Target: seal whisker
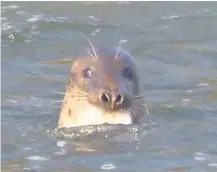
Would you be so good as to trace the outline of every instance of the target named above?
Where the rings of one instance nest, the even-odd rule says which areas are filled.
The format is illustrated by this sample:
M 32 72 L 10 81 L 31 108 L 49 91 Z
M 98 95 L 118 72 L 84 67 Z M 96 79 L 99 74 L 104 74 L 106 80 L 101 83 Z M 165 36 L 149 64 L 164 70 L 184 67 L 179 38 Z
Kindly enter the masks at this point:
M 149 119 L 149 122 L 153 123 L 152 122 L 151 115 L 150 114 L 146 103 L 140 104 L 142 103 L 139 103 L 133 102 L 132 106 L 134 107 L 134 106 L 138 106 L 145 110 L 145 115 L 147 115 Z M 135 108 L 136 108 L 137 107 L 135 107 Z M 152 126 L 151 127 L 152 129 Z
M 69 94 L 65 96 L 78 97 L 89 97 L 87 95 L 79 94 Z
M 78 94 L 72 93 L 74 94 L 68 94 L 65 96 L 70 97 L 80 97 L 87 98 L 89 96 L 81 93 L 76 93 Z
M 143 98 L 143 95 L 139 94 L 135 94 L 134 97 L 137 98 Z
M 76 98 L 80 98 L 87 99 L 87 96 L 76 96 Z
M 84 93 L 80 92 L 74 92 L 69 94 L 68 92 L 69 95 L 80 96 L 78 95 L 82 96 L 86 96 L 86 98 L 89 94 Z
M 64 95 L 66 93 L 58 92 L 52 92 L 52 94 L 60 94 Z
M 142 117 L 144 114 L 140 111 L 135 111 L 134 107 L 133 109 L 134 115 L 135 118 L 140 117 Z
M 66 88 L 67 88 L 69 92 L 78 93 L 84 94 L 85 95 L 89 95 L 89 93 L 87 93 L 87 92 L 82 90 L 76 86 L 73 87 L 73 88 L 70 86 L 66 86 Z
M 134 117 L 138 116 L 137 115 L 132 106 L 130 109 L 129 107 L 129 110 Z
M 80 98 L 78 97 L 73 100 L 78 101 L 87 101 L 87 99 L 85 98 Z
M 67 94 L 71 95 L 72 97 L 72 95 L 76 96 L 79 95 L 88 96 L 89 94 L 85 92 L 78 91 L 71 89 L 73 90 L 69 90 Z M 73 95 L 72 93 L 73 91 Z
M 94 54 L 95 54 L 96 59 L 99 59 L 99 57 L 98 57 L 96 52 L 94 48 L 92 43 L 91 42 L 87 36 L 86 38 L 90 45 Z
M 146 102 L 144 98 L 145 97 L 134 97 L 133 100 L 135 102 L 141 103 L 145 103 Z
M 135 117 L 138 116 L 142 116 L 147 115 L 148 117 L 148 122 L 150 125 L 150 129 L 152 130 L 153 129 L 152 124 L 153 122 L 150 114 L 147 108 L 146 104 L 143 104 L 140 106 L 141 110 L 140 112 L 138 109 L 139 108 L 134 106 L 137 104 L 133 104 L 131 108 L 130 109 L 130 113 L 131 111 L 132 115 L 136 114 Z M 134 108 L 138 110 L 135 112 L 134 113 Z M 145 114 L 144 111 L 143 110 L 145 110 Z
M 70 94 L 82 94 L 82 95 L 88 95 L 88 93 L 87 92 L 83 92 L 84 91 L 76 90 L 76 89 L 70 89 L 70 90 L 68 90 L 70 92 Z M 72 91 L 73 93 L 71 93 Z M 69 93 L 68 94 L 69 94 Z
M 146 112 L 144 112 L 145 106 L 141 105 L 138 105 L 134 104 L 133 103 L 132 108 L 134 108 L 138 111 L 136 111 L 137 113 L 140 112 L 143 114 Z
M 139 104 L 143 105 L 141 104 L 145 104 L 145 102 L 143 101 L 134 100 L 133 103 Z
M 136 105 L 144 108 L 146 113 L 146 114 L 150 114 L 148 110 L 148 108 L 146 102 L 135 102 L 134 100 L 133 105 Z
M 85 92 L 78 90 L 74 89 L 76 90 L 73 89 L 69 91 L 67 95 L 67 97 L 72 97 L 74 98 L 78 97 L 82 98 L 87 99 L 89 94 Z
M 57 106 L 59 107 L 52 107 L 50 108 L 58 109 L 62 106 Z
M 144 101 L 144 97 L 142 96 L 134 96 L 135 99 L 143 99 Z
M 147 104 L 145 104 L 144 111 L 145 109 L 145 113 L 148 117 L 148 119 L 150 124 L 150 128 L 151 130 L 155 131 L 157 130 L 154 130 L 153 125 L 152 127 L 153 121 L 151 115 L 147 106 Z
M 122 51 L 121 55 L 118 56 L 118 59 L 122 58 L 125 53 L 123 52 Z
M 140 93 L 135 93 L 134 96 L 143 95 Z
M 59 104 L 64 102 L 64 100 L 60 100 L 62 101 L 56 101 L 51 104 Z
M 118 56 L 118 59 L 121 59 L 125 53 L 126 52 L 122 51 L 121 55 Z
M 56 101 L 56 103 L 63 102 L 65 101 L 63 100 L 59 101 Z
M 86 49 L 85 49 L 87 53 L 91 56 L 93 60 L 97 60 L 97 58 L 96 58 Z
M 116 53 L 114 58 L 115 58 L 116 61 L 118 57 L 118 55 L 121 47 L 122 41 L 121 43 L 122 37 L 119 42 L 118 49 Z
M 136 100 L 141 100 L 145 101 L 144 97 L 142 96 L 134 96 L 133 98 Z
M 142 102 L 134 102 L 131 104 L 139 107 L 145 107 L 145 104 Z
M 133 98 L 133 101 L 138 102 L 144 102 L 145 104 L 145 102 L 144 98 L 140 97 L 142 98 Z

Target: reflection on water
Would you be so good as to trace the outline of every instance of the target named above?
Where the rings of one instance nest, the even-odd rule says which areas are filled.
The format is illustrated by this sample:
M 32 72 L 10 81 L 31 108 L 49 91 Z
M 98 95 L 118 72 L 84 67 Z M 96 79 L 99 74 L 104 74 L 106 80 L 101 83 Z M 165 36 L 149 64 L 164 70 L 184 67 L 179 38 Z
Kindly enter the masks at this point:
M 3 171 L 122 171 L 217 171 L 217 60 L 217 3 L 211 2 L 111 2 L 3 2 L 1 8 L 2 52 L 1 56 L 2 72 L 2 114 L 1 118 L 2 136 L 2 167 Z M 94 43 L 112 46 L 117 46 L 120 39 L 124 39 L 122 46 L 135 57 L 144 93 L 151 115 L 148 123 L 141 127 L 137 126 L 107 125 L 91 126 L 57 130 L 56 128 L 60 105 L 59 101 L 63 99 L 62 95 L 52 94 L 56 92 L 64 92 L 67 83 L 69 71 L 73 58 L 82 52 L 82 47 L 89 45 L 84 36 L 87 35 Z

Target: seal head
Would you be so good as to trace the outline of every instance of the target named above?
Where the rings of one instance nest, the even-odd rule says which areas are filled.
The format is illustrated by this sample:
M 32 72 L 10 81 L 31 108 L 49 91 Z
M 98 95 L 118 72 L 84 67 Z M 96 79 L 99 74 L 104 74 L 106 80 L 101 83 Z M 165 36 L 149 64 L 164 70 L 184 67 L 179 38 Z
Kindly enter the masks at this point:
M 106 123 L 111 124 L 133 124 L 137 122 L 142 115 L 144 115 L 145 110 L 145 106 L 142 95 L 140 93 L 140 87 L 138 75 L 136 70 L 136 66 L 130 54 L 120 48 L 112 47 L 92 47 L 92 49 L 86 51 L 89 53 L 86 56 L 78 57 L 72 65 L 70 73 L 69 82 L 65 94 L 59 118 L 58 128 L 67 127 L 67 128 L 72 127 L 88 125 L 97 125 Z

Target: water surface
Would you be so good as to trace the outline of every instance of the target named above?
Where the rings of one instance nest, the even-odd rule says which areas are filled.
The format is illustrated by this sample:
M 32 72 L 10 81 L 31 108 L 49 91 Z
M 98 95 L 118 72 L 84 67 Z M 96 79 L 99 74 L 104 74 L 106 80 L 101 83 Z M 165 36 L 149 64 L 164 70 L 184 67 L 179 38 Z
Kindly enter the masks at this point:
M 148 171 L 155 172 L 178 171 L 201 172 L 206 171 L 213 172 L 217 170 L 217 20 L 217 2 L 117 2 L 2 2 L 1 7 L 1 27 L 2 39 L 1 43 L 2 51 L 1 58 L 2 76 L 1 104 L 2 158 L 2 171 L 95 171 Z M 89 37 L 94 44 L 111 45 L 118 45 L 119 39 L 124 39 L 122 46 L 134 56 L 140 74 L 142 89 L 150 109 L 151 117 L 150 123 L 142 128 L 117 126 L 113 128 L 103 126 L 78 129 L 67 138 L 56 132 L 56 127 L 60 104 L 55 102 L 62 100 L 62 95 L 56 95 L 52 92 L 64 92 L 71 63 L 42 63 L 58 59 L 73 59 L 81 50 L 82 46 L 88 45 L 85 35 Z

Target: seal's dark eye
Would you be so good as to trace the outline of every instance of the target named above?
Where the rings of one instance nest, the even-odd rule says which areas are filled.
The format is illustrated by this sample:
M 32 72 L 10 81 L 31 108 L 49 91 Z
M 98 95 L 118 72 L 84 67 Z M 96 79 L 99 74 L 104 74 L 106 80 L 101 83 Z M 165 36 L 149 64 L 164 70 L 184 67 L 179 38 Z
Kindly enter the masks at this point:
M 94 70 L 90 68 L 87 68 L 82 71 L 82 76 L 85 78 L 89 78 L 93 76 L 94 74 Z
M 129 79 L 130 80 L 132 80 L 132 72 L 130 68 L 130 66 L 129 68 L 128 66 L 124 68 L 123 72 L 123 76 Z

